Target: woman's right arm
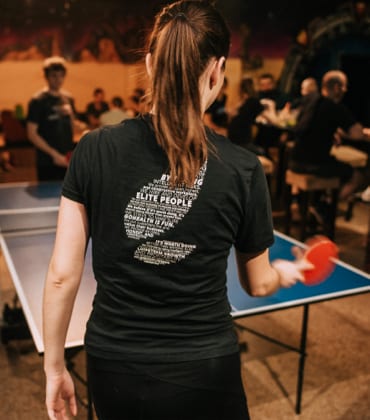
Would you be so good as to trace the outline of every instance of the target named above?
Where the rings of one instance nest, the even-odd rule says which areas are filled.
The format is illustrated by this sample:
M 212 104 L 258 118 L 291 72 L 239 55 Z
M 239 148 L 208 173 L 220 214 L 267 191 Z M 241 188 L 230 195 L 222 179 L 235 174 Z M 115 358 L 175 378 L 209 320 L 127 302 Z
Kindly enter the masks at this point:
M 302 262 L 298 265 L 294 262 L 286 260 L 277 260 L 270 264 L 269 257 L 269 250 L 267 249 L 259 253 L 251 254 L 242 253 L 236 250 L 236 257 L 240 283 L 246 292 L 252 296 L 258 297 L 270 295 L 274 293 L 281 287 L 291 287 L 298 281 L 305 281 L 301 270 L 312 267 L 307 261 L 306 267 Z
M 50 262 L 45 284 L 43 302 L 43 334 L 45 351 L 44 356 L 44 368 L 47 382 L 46 389 L 46 402 L 48 413 L 50 419 L 67 419 L 66 402 L 71 412 L 75 415 L 77 410 L 73 384 L 70 375 L 65 366 L 64 351 L 66 337 L 75 299 L 80 282 L 84 266 L 85 253 L 88 239 L 88 223 L 85 208 L 82 204 L 62 197 L 59 211 L 57 231 L 53 253 Z

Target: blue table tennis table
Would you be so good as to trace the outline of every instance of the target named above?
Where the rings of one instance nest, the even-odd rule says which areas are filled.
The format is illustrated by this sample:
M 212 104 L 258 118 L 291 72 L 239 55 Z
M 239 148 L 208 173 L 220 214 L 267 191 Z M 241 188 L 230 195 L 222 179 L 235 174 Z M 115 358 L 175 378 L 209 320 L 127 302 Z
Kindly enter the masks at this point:
M 43 353 L 41 306 L 44 281 L 53 246 L 61 188 L 60 183 L 42 183 L 38 184 L 26 183 L 0 185 L 0 246 L 3 253 L 38 353 Z M 242 288 L 238 280 L 234 251 L 232 249 L 228 260 L 227 285 L 232 317 L 236 320 L 240 318 L 301 306 L 303 307 L 300 346 L 296 348 L 247 328 L 251 332 L 299 353 L 296 407 L 296 412 L 300 414 L 309 314 L 309 305 L 332 299 L 370 292 L 370 275 L 338 260 L 335 261 L 335 269 L 326 281 L 314 286 L 305 286 L 299 283 L 289 289 L 282 289 L 273 295 L 266 297 L 250 297 Z M 66 340 L 66 349 L 71 348 L 83 347 L 83 340 L 85 325 L 89 315 L 96 286 L 91 266 L 91 253 L 88 249 L 84 274 L 78 294 Z M 303 244 L 279 232 L 275 232 L 275 243 L 270 250 L 271 261 L 277 258 L 294 259 L 291 250 L 292 246 L 304 246 Z
M 303 307 L 300 344 L 298 349 L 275 338 L 267 336 L 244 326 L 242 328 L 260 337 L 291 350 L 299 353 L 296 401 L 296 413 L 300 414 L 303 385 L 304 368 L 305 364 L 307 335 L 309 316 L 309 308 L 310 304 L 353 295 L 370 292 L 370 275 L 338 260 L 335 261 L 335 268 L 331 275 L 322 283 L 312 286 L 306 286 L 300 282 L 291 288 L 281 289 L 273 295 L 265 297 L 252 297 L 245 293 L 237 279 L 237 269 L 235 263 L 234 251 L 232 250 L 229 257 L 227 273 L 227 281 L 229 301 L 232 308 L 232 315 L 235 319 L 301 306 Z M 293 246 L 305 247 L 304 245 L 290 237 L 275 231 L 275 243 L 270 249 L 270 261 L 280 258 L 294 260 L 291 250 Z

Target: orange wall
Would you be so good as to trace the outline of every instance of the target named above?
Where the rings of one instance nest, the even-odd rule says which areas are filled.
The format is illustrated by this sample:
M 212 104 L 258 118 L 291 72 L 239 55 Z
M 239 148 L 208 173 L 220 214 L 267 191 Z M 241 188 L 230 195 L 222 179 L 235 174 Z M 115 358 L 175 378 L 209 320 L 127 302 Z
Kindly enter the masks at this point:
M 144 66 L 140 64 L 136 65 L 129 65 L 118 63 L 68 63 L 68 72 L 64 88 L 71 92 L 75 99 L 77 111 L 84 111 L 86 105 L 92 98 L 92 92 L 95 87 L 103 87 L 108 101 L 115 95 L 121 95 L 126 102 L 135 87 L 146 87 L 147 83 Z M 32 95 L 43 87 L 44 83 L 41 61 L 14 62 L 0 62 L 0 109 L 13 109 L 16 103 L 22 104 L 26 111 L 27 104 Z M 227 105 L 231 108 L 238 103 L 238 85 L 242 76 L 241 63 L 239 59 L 229 59 L 227 64 L 226 75 L 229 81 L 228 94 L 229 100 Z M 283 65 L 283 59 L 272 60 L 265 59 L 264 68 L 249 72 L 248 75 L 254 77 L 266 71 L 271 71 L 278 79 Z
M 106 97 L 108 101 L 113 95 L 119 95 L 124 98 L 128 98 L 134 88 L 138 86 L 145 86 L 141 80 L 145 74 L 143 66 L 137 65 L 126 65 L 118 63 L 68 63 L 67 67 L 68 71 L 64 87 L 67 90 L 71 92 L 75 100 L 77 110 L 83 111 L 86 105 L 92 98 L 92 93 L 95 87 L 103 87 L 106 92 Z M 12 62 L 0 62 L 0 79 L 1 83 L 0 96 L 0 109 L 7 108 L 14 108 L 14 104 L 21 103 L 25 109 L 29 100 L 35 92 L 41 89 L 45 84 L 42 69 L 42 61 Z

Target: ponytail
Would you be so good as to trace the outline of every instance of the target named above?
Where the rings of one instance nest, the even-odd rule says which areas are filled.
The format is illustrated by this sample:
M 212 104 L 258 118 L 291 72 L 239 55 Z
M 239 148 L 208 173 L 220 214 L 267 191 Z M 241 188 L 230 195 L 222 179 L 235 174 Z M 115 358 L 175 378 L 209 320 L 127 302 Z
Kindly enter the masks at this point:
M 207 140 L 202 118 L 201 100 L 199 90 L 199 81 L 209 61 L 213 57 L 227 56 L 229 44 L 229 33 L 221 17 L 209 3 L 198 1 L 180 1 L 165 8 L 158 17 L 149 44 L 149 49 L 152 59 L 152 90 L 153 124 L 157 141 L 167 154 L 169 165 L 170 184 L 174 186 L 184 184 L 189 186 L 193 185 L 200 168 L 207 158 L 208 154 Z

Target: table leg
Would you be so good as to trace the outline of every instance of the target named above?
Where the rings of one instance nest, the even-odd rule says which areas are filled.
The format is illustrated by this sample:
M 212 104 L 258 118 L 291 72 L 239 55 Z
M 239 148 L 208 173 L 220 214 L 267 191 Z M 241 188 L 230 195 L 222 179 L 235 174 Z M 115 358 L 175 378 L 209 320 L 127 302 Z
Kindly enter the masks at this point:
M 303 384 L 306 353 L 307 331 L 308 327 L 309 305 L 305 304 L 303 308 L 302 327 L 301 332 L 300 349 L 299 351 L 300 355 L 298 369 L 297 394 L 296 397 L 296 413 L 299 414 L 301 413 L 301 404 Z
M 370 206 L 368 206 L 368 210 L 369 214 L 368 213 L 369 218 L 368 223 L 368 227 L 366 239 L 365 256 L 365 271 L 368 273 L 370 273 Z

